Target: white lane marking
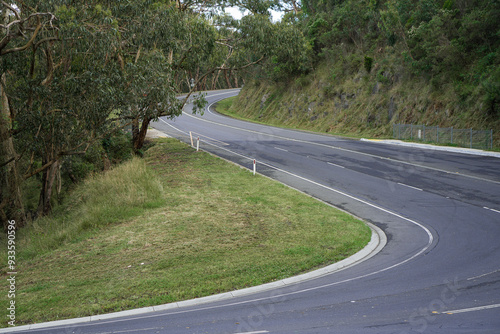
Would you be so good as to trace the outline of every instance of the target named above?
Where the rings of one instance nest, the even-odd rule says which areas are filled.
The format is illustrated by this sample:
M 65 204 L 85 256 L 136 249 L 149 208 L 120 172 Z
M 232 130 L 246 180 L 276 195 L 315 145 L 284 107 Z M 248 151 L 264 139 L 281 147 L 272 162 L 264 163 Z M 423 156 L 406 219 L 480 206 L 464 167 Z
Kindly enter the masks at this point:
M 497 270 L 484 274 L 469 278 L 466 280 L 472 280 L 476 279 L 489 275 L 496 273 L 500 271 L 500 269 L 497 269 Z
M 397 183 L 400 185 L 410 188 L 420 191 L 423 191 L 423 189 L 415 187 L 402 183 Z
M 463 309 L 447 311 L 441 313 L 452 314 L 456 314 L 470 312 L 485 310 L 495 308 L 499 308 L 500 306 L 500 304 L 491 304 L 493 305 L 488 305 L 477 307 Z
M 202 134 L 201 133 L 193 132 L 191 133 L 196 134 L 200 136 L 201 137 L 207 138 L 212 141 L 220 143 L 225 146 L 229 146 L 229 144 L 224 142 L 210 137 Z
M 327 164 L 337 167 L 341 168 L 345 168 L 345 167 L 340 165 L 329 162 L 327 162 Z
M 286 152 L 290 152 L 288 150 L 277 147 L 274 147 L 275 149 L 280 150 Z
M 166 124 L 166 125 L 171 127 L 179 132 L 184 134 L 188 136 L 189 136 L 189 133 L 184 131 L 183 131 L 167 122 L 161 118 L 159 118 L 159 120 Z
M 411 166 L 416 167 L 427 169 L 444 173 L 449 174 L 457 175 L 482 181 L 500 184 L 500 182 L 479 177 L 445 170 L 441 169 L 418 164 L 408 162 L 392 158 L 387 157 L 383 157 L 372 154 L 357 151 L 339 147 L 325 144 L 290 138 L 252 130 L 242 128 L 208 120 L 183 112 L 184 115 L 194 118 L 198 120 L 217 125 L 238 130 L 276 138 L 290 141 L 294 142 L 298 142 L 335 149 L 352 153 L 366 156 L 378 159 L 392 161 Z M 210 111 L 211 106 L 219 101 L 215 101 L 207 107 Z M 212 97 L 217 95 L 211 95 Z
M 221 93 L 210 95 L 207 94 L 207 97 L 210 97 L 223 95 L 235 92 L 241 90 L 240 88 L 236 89 L 228 90 L 226 92 L 222 93 Z M 223 99 L 221 99 L 214 102 L 213 102 L 206 107 L 207 112 L 215 116 L 219 116 L 218 115 L 213 113 L 211 110 L 212 105 L 218 102 Z
M 160 328 L 144 328 L 142 329 L 138 329 L 128 330 L 118 331 L 104 332 L 101 334 L 111 334 L 124 333 L 137 332 L 148 331 L 157 330 Z
M 263 331 L 258 331 L 246 332 L 234 333 L 237 334 L 256 334 L 269 333 L 269 331 L 265 331 L 265 330 Z
M 500 211 L 498 210 L 487 207 L 482 207 L 485 209 L 498 213 L 500 213 Z

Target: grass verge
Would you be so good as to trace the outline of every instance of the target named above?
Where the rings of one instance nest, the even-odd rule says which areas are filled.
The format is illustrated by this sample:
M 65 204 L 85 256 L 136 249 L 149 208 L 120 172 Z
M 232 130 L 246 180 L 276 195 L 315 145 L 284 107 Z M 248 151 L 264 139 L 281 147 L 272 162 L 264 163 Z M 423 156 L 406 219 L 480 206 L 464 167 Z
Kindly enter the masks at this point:
M 157 144 L 146 152 L 144 160 L 134 159 L 86 182 L 72 195 L 71 199 L 49 217 L 17 233 L 16 325 L 92 315 L 189 299 L 256 285 L 284 278 L 338 261 L 355 253 L 366 245 L 371 235 L 369 228 L 362 222 L 281 184 L 259 176 L 203 152 L 196 152 L 188 146 L 172 139 L 158 139 Z M 4 265 L 1 273 L 5 291 L 2 295 L 2 305 L 7 306 L 7 244 L 3 236 L 1 253 Z M 1 325 L 8 325 L 5 319 Z

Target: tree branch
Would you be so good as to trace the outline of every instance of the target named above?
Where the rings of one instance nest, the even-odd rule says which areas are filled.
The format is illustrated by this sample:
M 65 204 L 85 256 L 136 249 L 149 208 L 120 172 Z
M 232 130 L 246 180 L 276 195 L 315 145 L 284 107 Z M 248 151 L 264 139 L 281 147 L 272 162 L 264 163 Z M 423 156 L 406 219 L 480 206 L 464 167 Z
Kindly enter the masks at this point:
M 179 61 L 177 65 L 177 68 L 181 68 L 180 67 L 185 60 L 187 59 L 187 55 L 189 54 L 193 47 L 194 46 L 190 46 L 188 49 L 183 55 Z
M 7 165 L 16 159 L 14 158 L 16 157 L 12 157 L 12 158 L 6 161 L 1 164 L 0 163 L 0 168 L 1 168 Z
M 57 37 L 50 37 L 42 39 L 39 41 L 34 45 L 35 49 L 36 49 L 42 44 L 46 42 L 56 41 L 60 41 L 61 40 Z
M 38 23 L 37 27 L 34 32 L 33 35 L 26 45 L 25 45 L 21 47 L 9 49 L 5 51 L 1 50 L 0 55 L 4 55 L 10 53 L 16 52 L 23 51 L 30 47 L 32 45 L 42 26 L 42 24 L 40 23 Z
M 12 11 L 18 20 L 22 19 L 21 18 L 19 15 L 18 11 L 15 10 L 12 6 L 7 3 L 3 1 L 1 1 L 2 5 Z
M 24 180 L 26 180 L 39 173 L 43 171 L 48 168 L 58 160 L 56 159 L 54 159 L 30 173 L 23 176 Z
M 16 15 L 17 19 L 11 22 L 6 25 L 4 24 L 0 24 L 0 28 L 7 29 L 16 24 L 20 24 L 21 25 L 30 20 L 31 18 L 36 17 L 45 16 L 49 16 L 51 17 L 49 21 L 50 22 L 51 22 L 56 18 L 55 15 L 49 12 L 45 13 L 34 13 L 23 19 L 18 15 L 18 13 L 9 7 Z M 5 4 L 3 1 L 1 3 Z
M 193 94 L 195 89 L 200 82 L 207 76 L 212 73 L 219 70 L 229 70 L 233 71 L 242 70 L 256 64 L 260 62 L 264 59 L 263 55 L 261 58 L 256 61 L 252 62 L 249 63 L 243 66 L 235 68 L 227 67 L 221 67 L 213 68 L 202 75 L 197 81 L 186 96 L 185 97 L 183 102 L 182 107 L 183 108 L 187 102 L 187 101 L 192 94 Z

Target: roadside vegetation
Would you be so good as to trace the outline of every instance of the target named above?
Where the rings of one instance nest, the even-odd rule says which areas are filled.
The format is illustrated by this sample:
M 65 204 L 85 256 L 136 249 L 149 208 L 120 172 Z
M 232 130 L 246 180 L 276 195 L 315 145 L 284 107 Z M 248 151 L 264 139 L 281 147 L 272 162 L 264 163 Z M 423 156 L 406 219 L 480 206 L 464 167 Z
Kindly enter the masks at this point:
M 358 0 L 328 1 L 304 0 L 298 14 L 290 13 L 283 18 L 293 23 L 302 45 L 293 52 L 277 49 L 277 53 L 263 66 L 255 69 L 252 79 L 247 80 L 241 93 L 235 102 L 232 112 L 251 120 L 271 124 L 358 137 L 391 137 L 393 123 L 419 124 L 460 129 L 493 130 L 494 147 L 500 147 L 500 22 L 500 6 L 497 1 L 421 0 L 417 1 L 395 0 L 368 1 Z
M 256 285 L 284 278 L 341 260 L 363 248 L 370 239 L 371 232 L 365 224 L 349 215 L 267 178 L 253 175 L 248 171 L 204 152 L 198 152 L 174 139 L 157 139 L 154 146 L 145 151 L 143 159 L 135 157 L 105 173 L 96 174 L 78 185 L 67 199 L 49 215 L 20 230 L 17 235 L 16 321 L 18 325 L 99 314 L 189 299 Z M 6 263 L 6 241 L 3 237 L 1 248 L 2 265 Z M 2 294 L 2 306 L 7 304 L 7 294 Z M 2 266 L 2 278 L 8 269 Z

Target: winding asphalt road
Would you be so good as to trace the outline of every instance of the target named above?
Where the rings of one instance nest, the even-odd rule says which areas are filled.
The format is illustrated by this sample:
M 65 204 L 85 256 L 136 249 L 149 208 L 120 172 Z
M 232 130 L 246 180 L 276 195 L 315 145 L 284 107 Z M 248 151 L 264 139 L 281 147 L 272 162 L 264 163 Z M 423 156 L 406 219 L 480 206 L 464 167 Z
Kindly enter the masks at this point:
M 54 328 L 30 330 L 29 333 L 313 333 L 500 333 L 500 158 L 406 147 L 367 141 L 354 140 L 252 124 L 218 115 L 210 109 L 202 116 L 192 114 L 187 106 L 184 115 L 174 120 L 161 119 L 153 127 L 186 142 L 190 141 L 189 132 L 200 139 L 200 148 L 251 169 L 255 158 L 257 172 L 289 185 L 372 223 L 381 228 L 387 236 L 387 244 L 378 254 L 363 262 L 344 270 L 300 283 L 236 298 L 133 316 Z M 210 103 L 237 94 L 237 90 L 209 92 L 207 99 Z

